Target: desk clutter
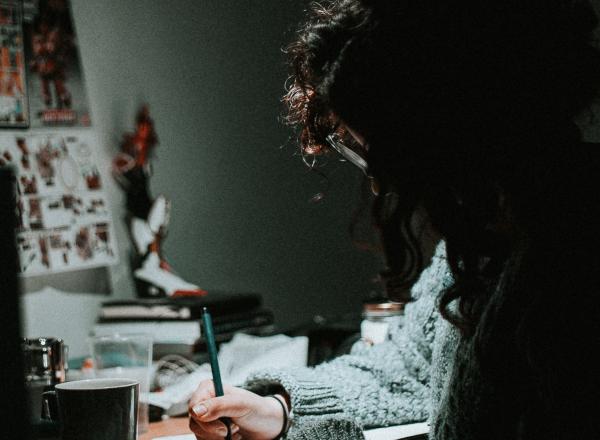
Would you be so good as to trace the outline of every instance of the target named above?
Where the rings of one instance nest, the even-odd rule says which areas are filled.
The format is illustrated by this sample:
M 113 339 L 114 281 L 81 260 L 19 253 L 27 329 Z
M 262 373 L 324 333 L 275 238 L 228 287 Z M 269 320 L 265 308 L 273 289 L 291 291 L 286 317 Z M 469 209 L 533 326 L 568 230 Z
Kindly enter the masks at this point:
M 155 421 L 165 414 L 178 413 L 180 407 L 185 407 L 187 400 L 201 379 L 211 377 L 210 368 L 206 369 L 208 358 L 201 325 L 203 307 L 209 308 L 213 317 L 215 340 L 223 354 L 224 379 L 229 380 L 244 377 L 246 367 L 253 365 L 268 366 L 272 361 L 260 363 L 261 355 L 268 355 L 273 339 L 260 337 L 274 334 L 274 316 L 272 311 L 263 305 L 262 296 L 256 293 L 236 293 L 210 290 L 205 296 L 146 298 L 123 300 L 111 300 L 101 303 L 96 320 L 87 339 L 90 356 L 68 359 L 68 342 L 58 337 L 31 337 L 22 341 L 31 418 L 36 438 L 54 438 L 58 433 L 56 423 L 44 415 L 42 395 L 66 382 L 108 377 L 108 372 L 114 370 L 117 377 L 126 377 L 132 370 L 139 374 L 134 377 L 140 384 L 139 407 L 145 406 L 144 414 L 138 414 L 138 431 L 143 432 L 147 429 L 149 405 L 149 420 Z M 106 338 L 122 337 L 128 340 L 136 335 L 149 337 L 150 346 L 133 358 L 128 351 L 108 350 L 112 346 Z M 296 362 L 306 366 L 307 340 Z M 105 345 L 103 354 L 98 351 L 100 341 Z M 144 367 L 144 381 L 138 370 Z M 230 343 L 236 344 L 228 350 L 224 347 Z M 251 342 L 242 338 L 254 338 Z
M 260 358 L 260 354 L 268 352 L 267 340 L 260 337 L 274 334 L 274 313 L 263 305 L 262 295 L 255 293 L 240 293 L 208 290 L 205 295 L 176 297 L 144 298 L 105 301 L 101 305 L 96 323 L 92 332 L 95 337 L 119 334 L 147 334 L 153 338 L 151 392 L 143 398 L 149 405 L 149 420 L 155 421 L 166 415 L 186 414 L 187 410 L 187 401 L 201 380 L 212 377 L 208 361 L 206 341 L 202 331 L 202 311 L 205 306 L 211 311 L 215 340 L 224 355 L 220 355 L 224 378 L 229 384 L 231 379 L 237 379 L 247 373 L 239 367 L 252 365 L 251 360 Z M 233 342 L 235 354 L 225 347 Z M 306 347 L 301 363 L 306 364 Z M 249 355 L 247 349 L 254 346 L 255 350 Z M 253 344 L 243 338 L 252 338 Z M 265 367 L 269 362 L 259 363 Z
M 262 337 L 239 333 L 229 342 L 220 345 L 218 359 L 223 383 L 239 386 L 243 384 L 250 373 L 268 368 L 282 368 L 305 367 L 307 363 L 309 339 L 304 336 L 291 337 L 282 334 Z M 203 380 L 212 378 L 210 365 L 206 363 L 198 365 L 186 360 L 166 357 L 156 365 L 155 381 L 156 390 L 150 393 L 151 420 L 160 420 L 161 415 L 175 416 L 187 413 L 187 402 L 199 383 Z
M 67 341 L 57 338 L 36 338 L 25 340 L 25 356 L 31 405 L 38 438 L 53 438 L 57 428 L 42 416 L 42 392 L 53 389 L 64 382 L 85 379 L 118 377 L 108 375 L 108 371 L 120 367 L 119 378 L 136 379 L 140 384 L 139 407 L 137 420 L 139 433 L 148 432 L 148 422 L 160 421 L 164 416 L 178 416 L 187 414 L 187 402 L 201 381 L 212 378 L 202 324 L 202 310 L 206 306 L 211 312 L 220 368 L 223 383 L 241 386 L 252 372 L 268 368 L 291 368 L 315 365 L 348 352 L 351 346 L 360 338 L 367 346 L 386 340 L 389 325 L 402 325 L 402 308 L 394 309 L 392 314 L 388 302 L 371 300 L 364 304 L 363 316 L 356 314 L 326 317 L 316 316 L 309 322 L 297 328 L 284 330 L 275 327 L 273 312 L 264 306 L 261 294 L 212 291 L 203 296 L 181 297 L 143 298 L 124 300 L 109 300 L 101 303 L 92 331 L 88 338 L 90 357 L 68 359 Z M 119 351 L 114 348 L 100 353 L 97 343 L 121 337 L 127 339 L 140 334 L 152 337 L 146 349 Z M 377 326 L 375 333 L 365 325 L 385 325 L 385 332 Z M 128 347 L 135 347 L 132 340 Z
M 235 293 L 220 291 L 210 291 L 204 296 L 150 298 L 141 298 L 129 300 L 114 300 L 102 302 L 97 321 L 93 329 L 93 335 L 100 336 L 121 333 L 142 333 L 151 335 L 154 340 L 152 357 L 156 360 L 169 355 L 178 355 L 201 363 L 205 360 L 206 346 L 201 334 L 201 315 L 203 307 L 208 307 L 212 312 L 216 343 L 229 342 L 237 332 L 256 335 L 267 335 L 273 333 L 274 315 L 271 310 L 263 306 L 262 295 L 255 293 Z

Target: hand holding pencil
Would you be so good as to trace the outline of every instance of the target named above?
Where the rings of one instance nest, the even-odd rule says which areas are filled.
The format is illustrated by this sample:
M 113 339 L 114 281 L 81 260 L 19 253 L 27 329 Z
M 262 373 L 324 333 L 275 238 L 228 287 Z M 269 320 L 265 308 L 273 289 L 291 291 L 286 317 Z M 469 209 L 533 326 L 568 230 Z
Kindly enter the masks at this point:
M 282 431 L 286 421 L 286 417 L 282 409 L 282 402 L 274 396 L 263 397 L 244 389 L 221 384 L 216 348 L 210 315 L 206 310 L 203 315 L 203 327 L 213 374 L 213 380 L 202 381 L 189 402 L 190 428 L 199 440 L 221 440 L 225 439 L 238 440 L 242 439 L 259 440 L 270 440 L 276 438 Z
M 205 306 L 202 315 L 202 322 L 209 358 L 213 379 L 215 394 L 216 398 L 224 395 L 223 387 L 221 379 L 220 370 L 218 360 L 218 355 L 212 322 L 212 318 Z M 226 440 L 231 440 L 231 421 L 227 418 L 222 418 L 221 420 L 226 427 Z

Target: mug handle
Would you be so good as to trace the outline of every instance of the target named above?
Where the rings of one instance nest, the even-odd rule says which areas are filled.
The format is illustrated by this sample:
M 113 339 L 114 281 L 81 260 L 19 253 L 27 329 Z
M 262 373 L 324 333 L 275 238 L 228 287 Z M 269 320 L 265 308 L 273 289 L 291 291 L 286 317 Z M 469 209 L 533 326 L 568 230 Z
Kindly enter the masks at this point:
M 56 391 L 52 390 L 49 390 L 42 393 L 42 410 L 41 419 L 48 420 L 58 422 L 58 401 Z

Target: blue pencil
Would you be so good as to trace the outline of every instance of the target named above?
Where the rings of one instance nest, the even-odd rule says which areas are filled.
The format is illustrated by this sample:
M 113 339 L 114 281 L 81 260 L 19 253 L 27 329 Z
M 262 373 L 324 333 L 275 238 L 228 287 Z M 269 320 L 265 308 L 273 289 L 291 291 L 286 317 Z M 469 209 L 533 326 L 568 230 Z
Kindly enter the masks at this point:
M 204 333 L 204 338 L 206 342 L 213 379 L 216 397 L 225 395 L 224 394 L 217 354 L 217 350 L 211 316 L 205 306 L 202 315 L 202 321 Z M 226 425 L 227 431 L 226 440 L 231 440 L 230 420 L 226 418 L 219 419 Z

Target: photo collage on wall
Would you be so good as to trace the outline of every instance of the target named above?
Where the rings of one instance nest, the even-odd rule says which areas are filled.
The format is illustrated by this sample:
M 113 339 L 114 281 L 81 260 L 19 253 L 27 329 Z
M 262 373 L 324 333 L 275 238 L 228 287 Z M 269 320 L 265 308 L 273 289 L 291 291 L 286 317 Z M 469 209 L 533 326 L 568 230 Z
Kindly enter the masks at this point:
M 17 240 L 21 275 L 40 275 L 112 264 L 117 262 L 117 253 L 111 217 L 95 152 L 97 145 L 91 122 L 77 39 L 69 0 L 0 0 L 0 166 L 12 166 L 16 173 L 17 203 Z
M 86 132 L 66 135 L 54 134 L 37 135 L 0 134 L 0 165 L 12 165 L 17 171 L 17 244 L 19 249 L 21 273 L 32 275 L 106 265 L 115 262 L 116 252 L 108 203 L 104 195 L 102 179 L 94 159 L 91 136 Z

